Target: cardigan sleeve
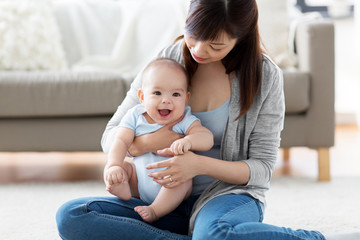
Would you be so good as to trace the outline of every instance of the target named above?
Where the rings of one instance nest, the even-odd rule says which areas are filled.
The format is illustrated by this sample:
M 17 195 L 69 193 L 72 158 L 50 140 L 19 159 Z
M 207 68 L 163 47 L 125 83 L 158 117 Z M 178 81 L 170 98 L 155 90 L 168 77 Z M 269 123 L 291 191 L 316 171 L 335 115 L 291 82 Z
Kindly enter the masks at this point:
M 109 121 L 102 136 L 101 143 L 102 148 L 105 153 L 109 153 L 108 152 L 115 138 L 117 126 L 118 126 L 121 120 L 128 110 L 133 107 L 137 104 L 140 103 L 137 94 L 138 90 L 140 89 L 142 84 L 141 77 L 143 69 L 137 75 L 133 81 L 127 94 L 125 98 L 122 102 L 118 107 L 116 111 L 112 117 Z M 164 57 L 171 58 L 181 63 L 182 59 L 181 48 L 183 41 L 178 41 L 170 46 L 162 50 L 154 59 L 160 57 Z
M 262 89 L 260 93 L 260 102 L 254 126 L 248 138 L 248 149 L 247 153 L 248 157 L 245 161 L 248 165 L 250 169 L 250 179 L 247 185 L 250 186 L 264 186 L 269 183 L 276 163 L 278 153 L 278 149 L 280 145 L 280 134 L 283 128 L 285 109 L 285 104 L 283 88 L 283 75 L 281 69 L 270 63 L 264 66 L 263 78 L 265 86 L 267 83 L 269 86 Z

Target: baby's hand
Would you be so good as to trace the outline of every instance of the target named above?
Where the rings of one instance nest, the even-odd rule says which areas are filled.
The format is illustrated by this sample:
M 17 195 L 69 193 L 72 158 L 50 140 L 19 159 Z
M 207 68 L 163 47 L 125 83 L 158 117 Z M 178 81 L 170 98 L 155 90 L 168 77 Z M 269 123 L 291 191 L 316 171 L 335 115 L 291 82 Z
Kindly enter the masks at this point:
M 170 148 L 174 155 L 180 155 L 185 153 L 190 150 L 192 146 L 191 142 L 187 139 L 185 138 L 184 138 L 174 141 L 170 147 Z
M 123 168 L 119 166 L 112 166 L 105 171 L 105 175 L 104 178 L 106 186 L 108 187 L 115 184 L 121 183 L 128 182 L 128 178 L 127 174 Z

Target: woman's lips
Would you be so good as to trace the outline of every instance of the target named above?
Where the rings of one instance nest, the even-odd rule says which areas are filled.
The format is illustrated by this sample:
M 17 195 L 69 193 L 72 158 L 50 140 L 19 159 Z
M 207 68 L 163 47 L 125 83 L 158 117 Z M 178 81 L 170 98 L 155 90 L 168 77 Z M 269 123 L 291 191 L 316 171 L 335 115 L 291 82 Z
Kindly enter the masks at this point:
M 201 58 L 197 56 L 193 53 L 192 54 L 193 58 L 198 61 L 205 61 L 206 59 L 205 58 Z

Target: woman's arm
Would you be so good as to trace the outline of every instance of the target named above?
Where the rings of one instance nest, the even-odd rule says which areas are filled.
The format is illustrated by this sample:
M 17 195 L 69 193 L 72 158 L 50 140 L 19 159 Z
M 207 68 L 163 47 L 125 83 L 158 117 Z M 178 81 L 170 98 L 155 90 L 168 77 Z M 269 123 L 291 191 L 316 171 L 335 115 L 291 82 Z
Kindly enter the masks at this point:
M 264 186 L 270 182 L 277 159 L 278 154 L 278 150 L 280 146 L 281 134 L 283 127 L 285 112 L 285 103 L 283 85 L 283 74 L 280 68 L 278 67 L 265 57 L 263 68 L 263 79 L 262 88 L 259 94 L 260 104 L 258 104 L 259 113 L 250 119 L 254 123 L 247 141 L 248 145 L 247 150 L 247 159 L 243 160 L 249 166 L 250 172 L 250 177 L 248 185 L 253 186 Z
M 132 156 L 139 156 L 147 152 L 151 152 L 156 153 L 160 149 L 168 148 L 175 141 L 179 139 L 184 137 L 184 135 L 178 134 L 172 130 L 173 126 L 182 120 L 180 118 L 177 122 L 171 123 L 152 133 L 142 135 L 135 138 L 128 151 Z
M 202 159 L 198 170 L 200 175 L 206 175 L 219 180 L 232 184 L 242 185 L 246 185 L 250 178 L 250 170 L 248 166 L 245 162 L 241 161 L 233 161 L 235 162 L 230 161 L 220 160 L 208 157 L 202 156 L 198 156 L 203 158 Z
M 230 184 L 246 185 L 250 178 L 250 171 L 248 166 L 245 162 L 239 161 L 233 162 L 221 160 L 200 155 L 198 155 L 192 152 L 188 152 L 182 155 L 175 156 L 167 160 L 151 164 L 147 166 L 147 169 L 166 168 L 166 170 L 150 173 L 149 176 L 153 178 L 153 180 L 166 187 L 173 188 L 198 175 L 206 175 L 225 182 L 232 183 Z M 160 179 L 166 176 L 170 176 L 174 180 L 172 184 L 169 185 L 169 179 Z

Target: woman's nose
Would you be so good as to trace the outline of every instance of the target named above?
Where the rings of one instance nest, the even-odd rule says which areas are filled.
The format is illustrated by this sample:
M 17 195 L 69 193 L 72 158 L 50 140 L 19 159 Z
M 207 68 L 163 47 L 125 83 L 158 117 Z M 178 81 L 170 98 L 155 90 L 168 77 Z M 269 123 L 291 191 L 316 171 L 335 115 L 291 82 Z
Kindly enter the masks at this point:
M 196 55 L 200 55 L 204 54 L 206 50 L 205 47 L 204 43 L 200 41 L 197 41 L 194 45 L 194 52 Z

